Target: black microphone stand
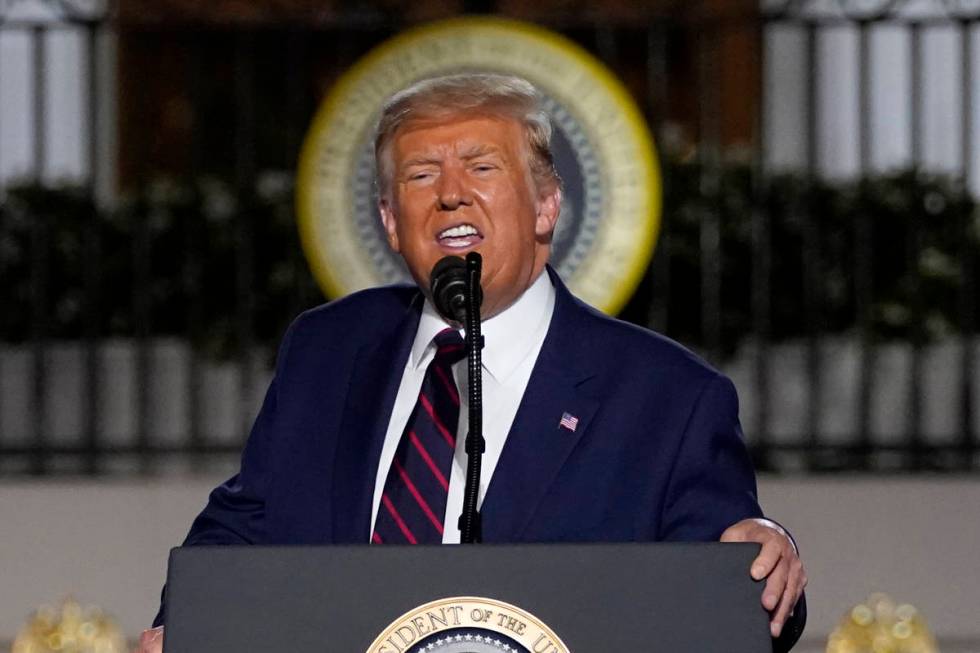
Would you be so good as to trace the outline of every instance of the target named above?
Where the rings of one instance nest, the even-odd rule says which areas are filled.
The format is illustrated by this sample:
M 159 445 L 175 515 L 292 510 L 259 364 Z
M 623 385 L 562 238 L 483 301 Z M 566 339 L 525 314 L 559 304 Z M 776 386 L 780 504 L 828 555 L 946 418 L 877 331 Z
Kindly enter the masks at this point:
M 481 350 L 483 345 L 480 310 L 482 295 L 481 286 L 482 258 L 477 252 L 470 252 L 466 257 L 466 303 L 465 340 L 468 364 L 468 431 L 465 443 L 465 450 L 467 454 L 467 465 L 462 513 L 458 523 L 461 534 L 461 544 L 478 543 L 482 541 L 482 531 L 481 516 L 477 508 L 478 502 L 483 454 L 485 450 L 485 442 L 482 432 L 482 363 Z

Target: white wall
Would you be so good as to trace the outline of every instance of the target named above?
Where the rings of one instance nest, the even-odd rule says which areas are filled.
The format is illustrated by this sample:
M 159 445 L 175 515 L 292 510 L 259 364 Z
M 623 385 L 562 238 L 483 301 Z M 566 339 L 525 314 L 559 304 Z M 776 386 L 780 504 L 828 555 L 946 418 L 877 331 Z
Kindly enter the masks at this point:
M 807 106 L 806 33 L 800 25 L 772 24 L 764 38 L 767 160 L 773 169 L 800 168 L 806 164 L 806 117 L 815 111 L 817 171 L 827 178 L 851 178 L 859 172 L 859 95 L 858 88 L 859 34 L 857 26 L 844 24 L 820 27 L 816 39 L 816 106 Z M 980 193 L 980 141 L 975 126 L 970 134 L 964 134 L 961 126 L 963 34 L 950 23 L 925 25 L 921 30 L 920 153 L 919 164 L 926 169 L 957 174 L 962 168 L 961 143 L 964 137 L 972 139 L 971 188 Z M 911 33 L 902 23 L 875 23 L 869 30 L 870 131 L 870 170 L 881 172 L 912 165 L 912 137 L 913 101 L 911 63 L 913 50 Z M 977 83 L 980 72 L 980 36 L 975 26 L 967 33 L 973 47 L 971 80 L 973 124 L 980 124 L 980 97 Z M 947 15 L 939 0 L 920 0 L 898 3 L 898 14 L 910 17 L 939 17 Z M 839 16 L 835 2 L 810 2 L 807 16 Z M 874 1 L 863 6 L 877 6 L 884 3 Z M 962 3 L 975 8 L 977 3 Z
M 809 624 L 802 652 L 822 650 L 827 635 L 847 609 L 877 590 L 918 606 L 942 640 L 943 652 L 980 651 L 980 567 L 975 556 L 980 538 L 980 478 L 879 478 L 852 476 L 787 479 L 762 478 L 759 493 L 767 513 L 783 522 L 795 535 L 809 570 Z M 155 614 L 159 588 L 164 579 L 168 549 L 179 542 L 217 478 L 174 478 L 152 482 L 21 482 L 0 484 L 0 580 L 0 641 L 10 641 L 35 607 L 71 594 L 84 604 L 98 604 L 115 615 L 129 636 L 135 635 Z
M 38 172 L 47 183 L 82 183 L 91 179 L 90 139 L 97 138 L 98 196 L 104 200 L 111 196 L 114 187 L 116 122 L 115 83 L 115 39 L 109 30 L 101 30 L 96 40 L 96 133 L 92 134 L 89 99 L 90 87 L 87 38 L 84 29 L 63 22 L 53 3 L 34 0 L 22 0 L 11 4 L 4 18 L 7 23 L 0 31 L 0 190 L 8 183 L 32 178 Z M 43 37 L 46 61 L 40 76 L 45 98 L 43 116 L 35 111 L 36 74 L 33 39 L 28 22 L 51 28 Z M 38 119 L 45 134 L 43 153 L 35 151 L 34 134 Z M 87 3 L 95 16 L 101 11 L 100 2 Z

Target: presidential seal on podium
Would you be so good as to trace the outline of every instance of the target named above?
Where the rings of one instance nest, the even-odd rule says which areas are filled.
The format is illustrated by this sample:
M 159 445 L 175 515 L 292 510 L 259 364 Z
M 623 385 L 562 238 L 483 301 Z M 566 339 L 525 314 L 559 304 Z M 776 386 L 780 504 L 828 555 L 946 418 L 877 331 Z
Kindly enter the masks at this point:
M 493 599 L 474 597 L 454 597 L 434 601 L 418 607 L 402 615 L 379 635 L 366 653 L 569 653 L 567 648 L 553 631 L 533 615 L 513 605 Z

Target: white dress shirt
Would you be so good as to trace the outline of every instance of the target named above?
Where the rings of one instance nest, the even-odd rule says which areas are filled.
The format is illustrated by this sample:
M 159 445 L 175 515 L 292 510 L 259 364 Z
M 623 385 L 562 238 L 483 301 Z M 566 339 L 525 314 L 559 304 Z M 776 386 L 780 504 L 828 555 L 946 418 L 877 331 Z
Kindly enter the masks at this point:
M 478 501 L 481 505 L 548 330 L 555 303 L 555 291 L 547 273 L 542 272 L 534 283 L 507 309 L 482 323 L 485 345 L 482 351 L 483 415 L 483 434 L 486 442 Z M 385 482 L 400 438 L 417 400 L 427 367 L 435 355 L 434 336 L 449 326 L 426 299 L 412 348 L 404 369 L 381 452 L 373 499 L 372 532 Z M 452 367 L 461 402 L 455 454 L 450 478 L 442 543 L 459 543 L 460 537 L 457 522 L 462 510 L 466 469 L 465 436 L 468 430 L 468 386 L 466 358 Z

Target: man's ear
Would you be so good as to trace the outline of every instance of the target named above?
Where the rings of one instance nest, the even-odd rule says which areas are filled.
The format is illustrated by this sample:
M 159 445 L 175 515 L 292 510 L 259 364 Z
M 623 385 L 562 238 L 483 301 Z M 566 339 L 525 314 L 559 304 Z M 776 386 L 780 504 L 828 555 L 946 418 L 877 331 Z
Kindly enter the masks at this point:
M 389 246 L 395 253 L 400 253 L 399 244 L 397 233 L 397 220 L 393 209 L 387 199 L 381 199 L 378 203 L 379 212 L 386 233 Z
M 536 235 L 540 237 L 545 236 L 550 236 L 554 231 L 559 215 L 561 204 L 561 190 L 558 184 L 554 184 L 551 188 L 540 194 L 538 198 L 535 231 Z

